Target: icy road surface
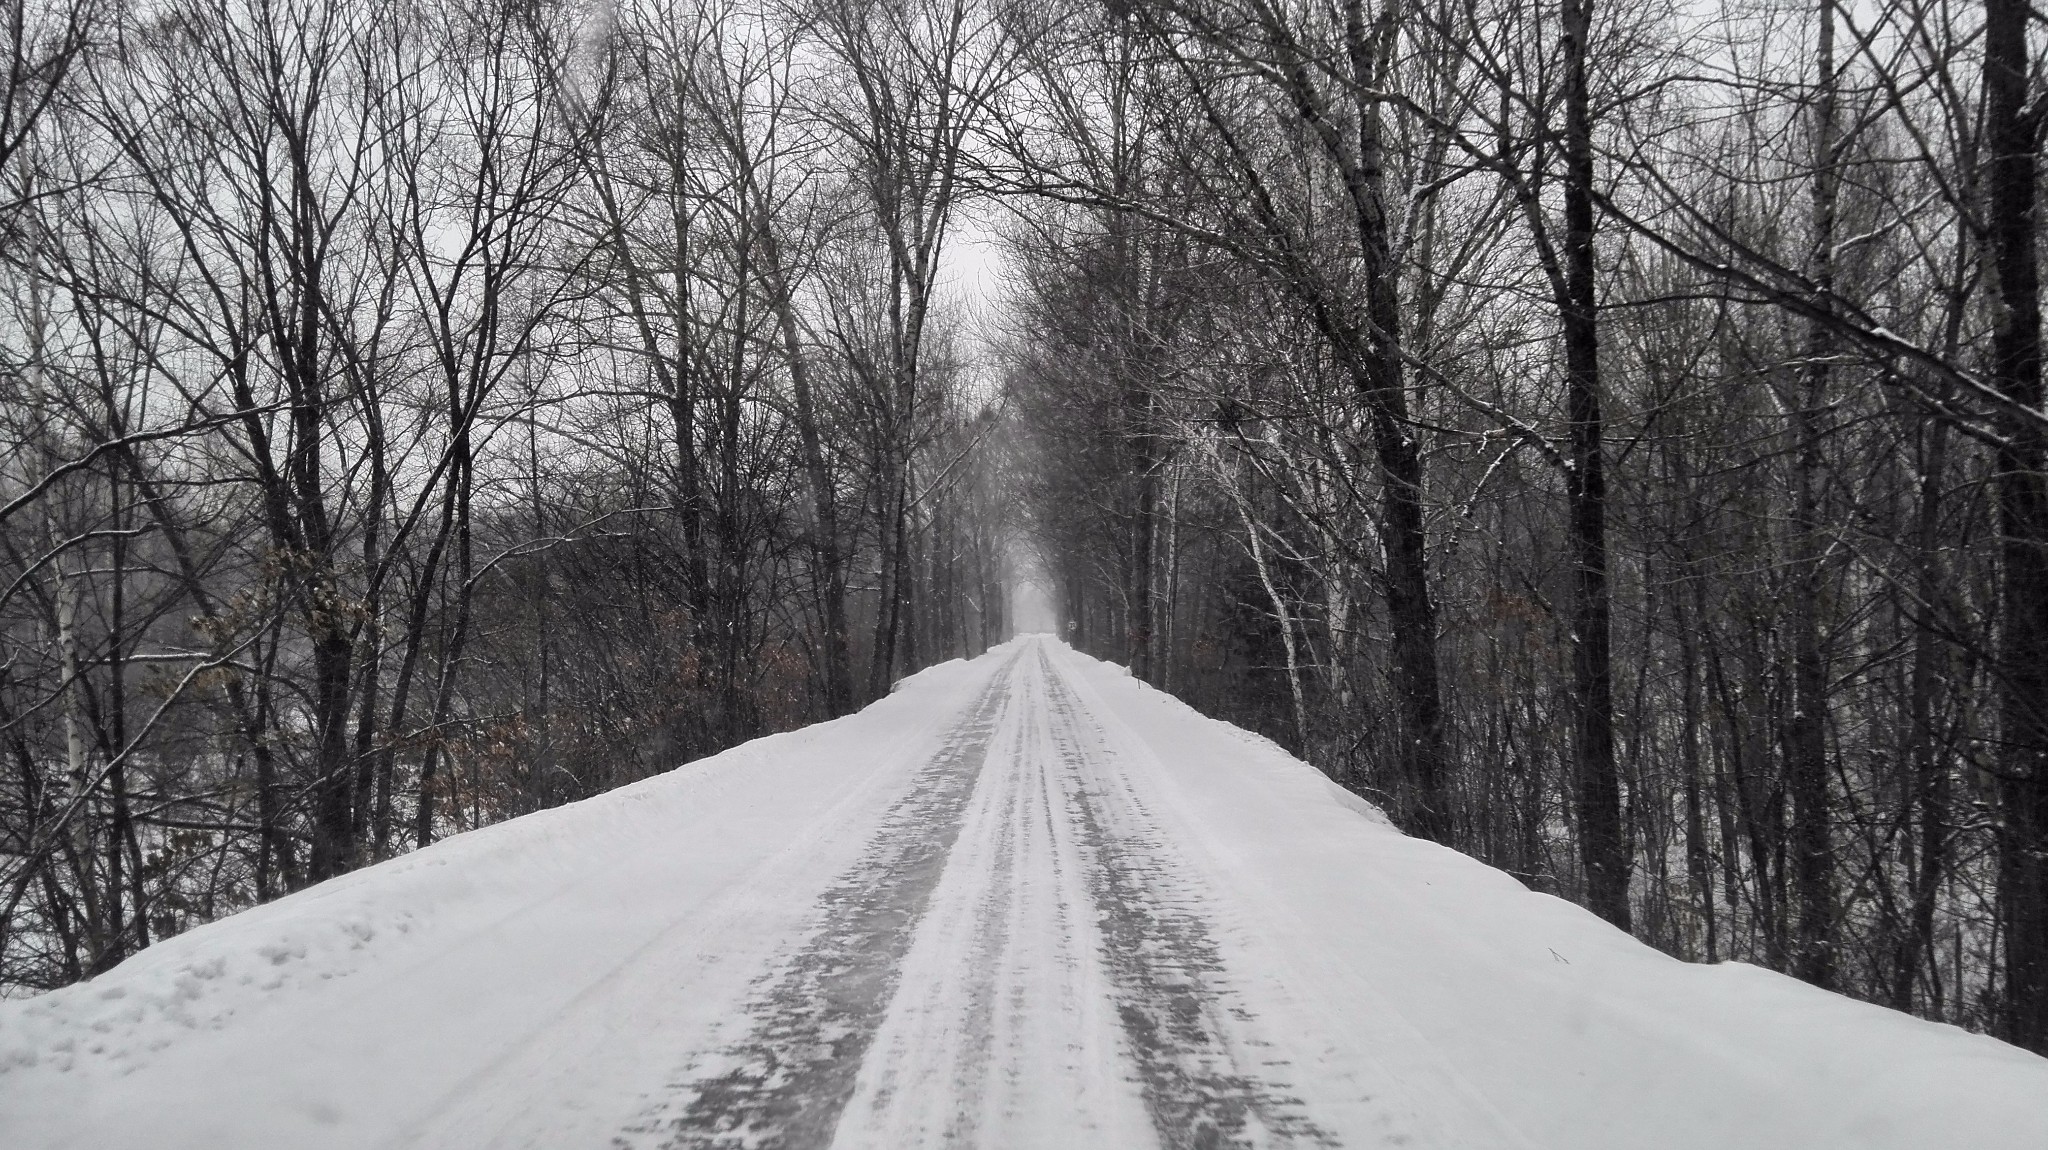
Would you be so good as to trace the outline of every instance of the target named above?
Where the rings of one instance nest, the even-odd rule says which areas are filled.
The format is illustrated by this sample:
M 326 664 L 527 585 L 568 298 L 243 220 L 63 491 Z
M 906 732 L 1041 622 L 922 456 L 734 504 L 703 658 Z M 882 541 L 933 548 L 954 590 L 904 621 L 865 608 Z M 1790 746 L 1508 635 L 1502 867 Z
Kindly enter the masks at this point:
M 757 742 L 600 798 L 472 833 L 165 942 L 92 983 L 0 1007 L 0 1146 L 90 1148 L 534 1147 L 544 1150 L 781 1147 L 1501 1147 L 1602 1148 L 2048 1147 L 2048 1061 L 1988 1039 L 1826 994 L 1752 967 L 1683 965 L 1462 855 L 1407 837 L 1286 754 L 1042 637 L 919 674 L 860 715 Z

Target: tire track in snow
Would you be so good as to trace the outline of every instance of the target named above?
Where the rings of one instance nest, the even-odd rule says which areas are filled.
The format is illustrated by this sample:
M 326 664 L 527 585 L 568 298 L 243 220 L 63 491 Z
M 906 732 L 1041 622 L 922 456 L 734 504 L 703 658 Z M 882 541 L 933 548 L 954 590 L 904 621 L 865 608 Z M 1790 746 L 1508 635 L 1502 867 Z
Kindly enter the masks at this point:
M 987 749 L 991 760 L 962 816 L 960 831 L 900 968 L 899 993 L 891 1000 L 867 1052 L 836 1133 L 835 1146 L 879 1146 L 893 1150 L 934 1140 L 949 1145 L 976 1145 L 980 1133 L 978 1109 L 967 1103 L 983 1097 L 996 1050 L 997 977 L 1012 944 L 1008 912 L 1016 897 L 1016 826 L 1002 811 L 1016 785 L 1009 766 L 1016 753 L 1014 726 L 1005 724 L 1005 733 Z M 1028 708 L 1028 696 L 1013 694 L 1009 706 Z
M 1165 1150 L 1217 1150 L 1270 1146 L 1335 1147 L 1338 1140 L 1309 1119 L 1300 1100 L 1279 1083 L 1248 1071 L 1251 1052 L 1231 1032 L 1252 1019 L 1234 1000 L 1220 951 L 1209 930 L 1198 893 L 1188 890 L 1138 799 L 1096 758 L 1106 738 L 1042 650 L 1038 650 L 1056 747 L 1071 780 L 1067 801 L 1088 859 L 1088 883 L 1098 915 L 1102 954 L 1116 988 L 1116 1006 L 1153 1125 Z M 1256 1064 L 1263 1070 L 1285 1069 L 1285 1061 L 1263 1056 Z
M 996 1056 L 997 971 L 1012 943 L 1009 912 L 1017 897 L 1017 827 L 1013 818 L 998 822 L 990 852 L 989 885 L 976 905 L 968 990 L 967 1047 L 956 1084 L 959 1100 L 977 1098 L 986 1089 L 988 1072 Z M 957 1106 L 945 1137 L 949 1143 L 972 1146 L 977 1132 L 977 1115 L 969 1106 Z
M 859 862 L 820 897 L 821 925 L 778 975 L 764 977 L 764 989 L 746 1008 L 754 1023 L 749 1037 L 724 1052 L 718 1069 L 672 1085 L 688 1100 L 678 1115 L 663 1106 L 614 1139 L 615 1147 L 669 1150 L 798 1150 L 828 1146 L 865 1054 L 894 994 L 902 962 L 959 833 L 1017 662 L 1014 656 L 993 678 L 976 703 L 883 819 Z
M 1011 683 L 1012 698 L 952 855 L 903 965 L 899 990 L 868 1052 L 835 1134 L 834 1150 L 935 1150 L 940 1147 L 985 1147 L 997 1150 L 1152 1150 L 1159 1145 L 1128 1055 L 1097 933 L 1084 847 L 1072 818 L 1068 793 L 1073 784 L 1054 745 L 1041 661 L 1022 662 Z

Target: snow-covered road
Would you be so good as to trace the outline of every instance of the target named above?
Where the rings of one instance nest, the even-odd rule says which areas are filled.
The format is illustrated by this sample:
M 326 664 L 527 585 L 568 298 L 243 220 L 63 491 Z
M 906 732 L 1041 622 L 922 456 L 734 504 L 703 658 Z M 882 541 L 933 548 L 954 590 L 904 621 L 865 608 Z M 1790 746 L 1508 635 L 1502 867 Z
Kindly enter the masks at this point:
M 466 835 L 160 944 L 95 982 L 0 1008 L 0 1147 L 93 1147 L 1018 1147 L 2047 1147 L 2048 1062 L 1994 1041 L 1832 996 L 1748 966 L 1692 967 L 1658 955 L 1583 912 L 1453 852 L 1403 836 L 1304 764 L 1048 638 L 1024 638 L 973 661 L 929 669 L 857 716 L 760 741 L 610 795 Z

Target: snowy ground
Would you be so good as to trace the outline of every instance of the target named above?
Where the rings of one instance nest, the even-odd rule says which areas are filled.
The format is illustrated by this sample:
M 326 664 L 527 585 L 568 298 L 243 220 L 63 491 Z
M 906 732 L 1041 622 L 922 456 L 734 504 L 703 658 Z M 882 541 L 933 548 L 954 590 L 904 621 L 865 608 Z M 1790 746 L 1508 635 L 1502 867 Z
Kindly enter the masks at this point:
M 1049 639 L 1033 638 L 917 675 L 861 715 L 757 742 L 608 796 L 473 833 L 165 942 L 91 983 L 0 1008 L 0 1145 L 11 1148 L 616 1147 L 1324 1147 L 2048 1147 L 2048 1062 L 1994 1041 L 1829 995 L 1747 965 L 1685 966 L 1462 855 L 1402 836 L 1305 765 Z

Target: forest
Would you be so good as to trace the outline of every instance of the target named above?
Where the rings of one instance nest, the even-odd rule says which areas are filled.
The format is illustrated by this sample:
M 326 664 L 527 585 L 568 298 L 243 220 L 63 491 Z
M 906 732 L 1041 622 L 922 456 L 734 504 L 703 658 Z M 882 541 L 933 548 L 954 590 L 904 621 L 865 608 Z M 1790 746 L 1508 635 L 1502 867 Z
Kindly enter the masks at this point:
M 1516 0 L 9 0 L 0 150 L 0 995 L 88 979 L 164 936 L 481 825 L 593 795 L 761 735 L 857 710 L 909 672 L 1007 639 L 1023 587 L 1049 598 L 1068 642 L 1301 756 L 1417 834 L 1468 853 L 1688 961 L 1741 961 L 2048 1053 L 2048 412 L 2042 398 L 2039 157 L 2048 120 L 2048 26 L 2021 0 L 1729 0 L 1711 5 Z M 961 263 L 976 234 L 1000 255 L 1000 284 L 978 300 Z

